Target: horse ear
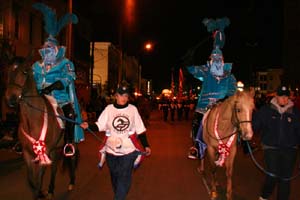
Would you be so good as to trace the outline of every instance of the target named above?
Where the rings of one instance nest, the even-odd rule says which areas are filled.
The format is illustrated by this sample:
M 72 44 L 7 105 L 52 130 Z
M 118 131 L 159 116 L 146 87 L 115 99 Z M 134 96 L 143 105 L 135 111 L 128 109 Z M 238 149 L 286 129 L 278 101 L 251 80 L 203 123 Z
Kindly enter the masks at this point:
M 251 95 L 254 99 L 255 93 L 254 87 L 250 87 L 249 90 L 250 97 Z
M 241 94 L 241 90 L 237 90 L 236 93 L 237 97 L 238 96 Z

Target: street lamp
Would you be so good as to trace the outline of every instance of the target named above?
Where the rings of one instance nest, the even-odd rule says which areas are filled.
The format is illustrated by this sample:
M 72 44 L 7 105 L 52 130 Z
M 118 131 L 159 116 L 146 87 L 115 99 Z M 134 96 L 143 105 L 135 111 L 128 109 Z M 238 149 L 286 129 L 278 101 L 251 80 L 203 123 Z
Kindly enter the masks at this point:
M 150 42 L 146 42 L 144 46 L 144 49 L 149 52 L 150 51 L 152 50 L 153 46 L 154 45 Z
M 240 81 L 238 81 L 237 84 L 237 88 L 239 91 L 243 91 L 244 89 L 244 84 Z
M 149 53 L 153 51 L 154 47 L 154 42 L 150 41 L 145 41 L 147 42 L 143 43 L 143 47 L 142 51 L 145 52 Z
M 143 47 L 139 50 L 138 57 L 138 88 L 137 88 L 139 93 L 140 93 L 141 87 L 141 75 L 142 67 L 141 63 L 143 64 L 142 60 L 141 62 L 143 56 L 142 55 L 146 53 L 144 52 L 148 53 L 152 52 L 153 48 L 153 42 L 149 41 L 148 41 L 144 43 L 143 42 Z

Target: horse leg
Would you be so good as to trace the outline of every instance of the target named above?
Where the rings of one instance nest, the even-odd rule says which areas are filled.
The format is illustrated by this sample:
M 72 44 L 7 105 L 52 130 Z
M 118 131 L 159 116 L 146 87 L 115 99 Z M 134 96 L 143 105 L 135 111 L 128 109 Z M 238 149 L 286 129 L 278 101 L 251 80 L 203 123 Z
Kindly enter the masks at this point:
M 38 164 L 38 163 L 33 162 L 33 158 L 26 148 L 24 148 L 23 151 L 23 157 L 26 165 L 27 175 L 27 180 L 28 184 L 33 196 L 33 199 L 38 199 L 43 198 L 43 196 L 41 190 L 41 186 L 39 178 L 40 178 L 40 170 L 39 172 L 40 167 Z
M 38 197 L 36 190 L 36 184 L 34 180 L 34 172 L 33 168 L 34 163 L 32 161 L 32 157 L 31 157 L 28 152 L 24 147 L 23 153 L 23 157 L 26 164 L 27 176 L 27 180 L 29 187 L 32 192 L 33 196 L 33 199 L 37 199 L 37 195 Z
M 216 154 L 213 148 L 208 146 L 207 149 L 208 157 L 209 159 L 211 179 L 211 191 L 210 196 L 211 200 L 216 200 L 218 196 L 216 185 L 217 185 L 216 176 L 217 166 L 216 166 L 214 161 L 216 160 Z
M 231 151 L 229 155 L 226 159 L 227 159 L 225 163 L 226 171 L 227 183 L 226 196 L 227 200 L 232 200 L 232 181 L 233 169 L 233 165 L 236 153 L 236 147 L 232 147 Z
M 205 167 L 204 164 L 204 158 L 200 159 L 200 162 L 198 168 L 197 166 L 197 171 L 201 174 L 205 173 L 204 172 Z
M 51 153 L 51 158 L 52 160 L 50 176 L 50 182 L 48 188 L 48 192 L 47 199 L 52 199 L 54 194 L 55 184 L 56 179 L 57 169 L 59 158 L 59 156 L 57 150 L 53 150 Z
M 43 180 L 46 169 L 46 166 L 42 166 L 38 163 L 34 164 L 36 165 L 37 175 L 38 175 L 37 180 L 38 194 L 38 198 L 42 198 L 41 199 L 45 198 L 45 195 L 43 191 L 42 192 Z

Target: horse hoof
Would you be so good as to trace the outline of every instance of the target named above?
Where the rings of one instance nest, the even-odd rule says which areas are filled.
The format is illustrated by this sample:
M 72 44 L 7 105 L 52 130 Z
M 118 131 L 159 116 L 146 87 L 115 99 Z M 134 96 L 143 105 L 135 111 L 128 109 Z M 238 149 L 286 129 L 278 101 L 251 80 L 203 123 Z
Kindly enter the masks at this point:
M 197 172 L 201 174 L 204 174 L 204 169 L 202 169 L 199 167 L 197 167 Z
M 216 200 L 218 196 L 218 195 L 216 191 L 212 191 L 211 194 L 211 200 Z
M 69 184 L 68 187 L 68 191 L 72 191 L 74 187 L 74 184 Z
M 48 200 L 52 200 L 54 198 L 54 194 L 52 193 L 48 193 L 46 199 Z

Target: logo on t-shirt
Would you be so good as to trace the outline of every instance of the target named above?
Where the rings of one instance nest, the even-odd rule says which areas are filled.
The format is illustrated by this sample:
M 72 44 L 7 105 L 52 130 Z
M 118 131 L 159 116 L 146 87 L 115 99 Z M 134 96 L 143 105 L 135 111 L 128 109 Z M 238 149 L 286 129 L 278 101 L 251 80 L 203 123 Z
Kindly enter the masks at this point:
M 116 116 L 118 117 L 114 117 L 116 118 L 114 119 L 112 124 L 115 129 L 119 132 L 122 132 L 128 128 L 130 124 L 128 117 L 124 116 Z

